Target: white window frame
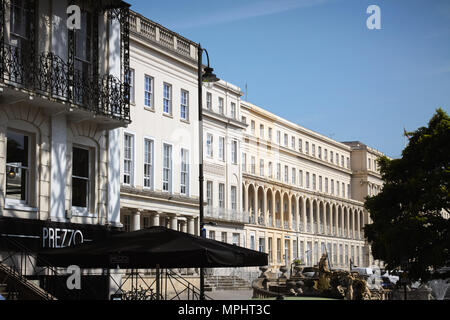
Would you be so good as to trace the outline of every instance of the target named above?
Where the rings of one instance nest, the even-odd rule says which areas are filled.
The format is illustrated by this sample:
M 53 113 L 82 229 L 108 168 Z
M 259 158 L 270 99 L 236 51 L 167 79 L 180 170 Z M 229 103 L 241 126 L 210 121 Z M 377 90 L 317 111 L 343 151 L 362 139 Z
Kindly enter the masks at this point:
M 218 207 L 224 209 L 225 207 L 225 184 L 223 183 L 219 183 L 218 190 Z
M 185 90 L 186 89 L 181 89 L 180 96 L 180 117 L 182 120 L 189 121 L 189 91 Z
M 219 160 L 224 161 L 225 161 L 225 138 L 220 136 L 219 135 L 218 143 L 219 153 L 218 151 Z
M 213 181 L 206 181 L 206 198 L 208 207 L 212 207 L 213 205 Z
M 218 97 L 218 112 L 219 114 L 224 115 L 225 113 L 224 98 L 222 97 Z
M 154 144 L 155 146 L 154 139 L 153 139 L 145 137 L 144 140 L 144 144 L 143 148 L 144 153 L 143 162 L 144 163 L 143 170 L 143 188 L 153 190 L 154 188 Z M 148 150 L 147 145 L 148 142 L 150 145 L 150 150 Z M 149 175 L 145 173 L 149 171 Z M 149 155 L 150 152 L 150 157 Z
M 237 160 L 238 154 L 238 144 L 237 140 L 232 139 L 234 140 L 231 141 L 231 160 L 232 164 L 237 164 L 238 162 L 238 158 Z
M 87 151 L 88 153 L 88 178 L 76 176 L 73 175 L 73 165 L 72 168 L 71 179 L 76 178 L 80 179 L 87 180 L 87 193 L 86 205 L 85 207 L 73 206 L 73 203 L 70 205 L 77 215 L 89 215 L 90 212 L 94 211 L 95 203 L 95 178 L 92 173 L 93 173 L 93 162 L 95 159 L 95 154 L 91 147 L 78 144 L 73 144 L 72 149 L 72 158 L 73 156 L 73 149 L 75 148 Z M 73 201 L 73 195 L 72 198 Z
M 185 148 L 181 148 L 180 151 L 180 194 L 182 194 L 187 196 L 189 195 L 190 169 L 190 163 L 189 159 L 190 154 L 189 150 Z M 183 185 L 183 175 L 184 177 L 185 182 Z
M 209 158 L 213 158 L 214 153 L 213 150 L 213 135 L 209 133 L 207 133 L 206 136 L 206 154 Z
M 144 107 L 152 109 L 154 109 L 154 78 L 146 74 L 144 76 Z M 149 87 L 147 89 L 147 81 L 151 82 L 150 83 Z M 147 100 L 150 103 L 148 104 L 147 105 Z
M 206 107 L 208 110 L 212 110 L 212 94 L 210 92 L 206 92 Z
M 231 107 L 230 114 L 232 119 L 236 119 L 237 115 L 236 104 L 235 102 L 231 102 L 231 104 L 230 109 Z
M 162 148 L 163 146 L 162 159 L 162 188 L 163 192 L 173 193 L 172 192 L 173 168 L 173 145 L 168 143 L 163 142 Z M 169 167 L 166 167 L 165 160 L 166 155 L 165 153 L 166 149 L 164 148 L 169 147 L 171 147 L 167 149 L 170 150 L 169 156 L 170 155 L 169 163 Z M 168 172 L 168 178 L 166 182 L 165 180 L 165 175 L 166 169 Z M 165 184 L 167 184 L 167 190 L 165 190 Z
M 235 186 L 231 186 L 230 189 L 230 195 L 231 205 L 231 209 L 235 211 L 236 209 L 237 211 L 237 187 Z
M 163 114 L 172 115 L 172 85 L 168 83 L 164 82 L 163 85 Z M 168 110 L 165 110 L 165 108 L 167 105 Z
M 122 180 L 124 185 L 133 186 L 134 186 L 135 176 L 135 136 L 133 133 L 129 132 L 124 132 L 123 139 L 123 169 Z M 126 137 L 130 137 L 131 139 L 131 146 L 126 146 Z M 126 172 L 126 167 L 125 163 L 129 161 L 130 172 Z M 126 149 L 130 149 L 130 159 L 125 157 L 127 153 Z M 125 177 L 128 173 L 129 177 L 129 183 L 125 182 Z
M 23 170 L 26 170 L 25 196 L 25 200 L 20 200 L 9 198 L 5 195 L 5 202 L 6 206 L 13 206 L 17 205 L 22 206 L 30 206 L 31 204 L 32 181 L 33 171 L 34 167 L 32 166 L 31 155 L 33 148 L 34 140 L 31 133 L 25 132 L 18 130 L 8 128 L 7 132 L 14 132 L 15 134 L 19 134 L 28 137 L 28 143 L 27 158 L 28 166 L 18 166 L 11 164 L 8 166 Z M 4 157 L 5 163 L 5 175 L 9 173 L 6 170 L 6 165 L 9 165 L 6 163 L 7 157 L 7 133 L 5 135 L 5 159 Z M 5 192 L 6 194 L 6 179 L 6 175 L 5 178 Z

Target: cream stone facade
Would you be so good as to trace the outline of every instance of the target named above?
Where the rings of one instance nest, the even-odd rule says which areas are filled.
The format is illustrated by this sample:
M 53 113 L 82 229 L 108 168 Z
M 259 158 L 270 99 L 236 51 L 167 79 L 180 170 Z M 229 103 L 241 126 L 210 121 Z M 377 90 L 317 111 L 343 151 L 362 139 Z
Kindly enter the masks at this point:
M 247 218 L 240 209 L 240 205 L 242 190 L 242 175 L 240 161 L 240 151 L 242 144 L 242 133 L 247 126 L 241 122 L 240 99 L 242 93 L 240 88 L 222 80 L 212 85 L 204 86 L 203 108 L 204 158 L 203 156 L 205 183 L 205 192 L 204 199 L 206 199 L 205 213 L 206 233 L 207 237 L 213 239 L 242 246 L 245 246 L 244 225 Z
M 193 234 L 198 234 L 198 214 L 199 210 L 198 183 L 198 152 L 197 47 L 195 43 L 134 12 L 131 12 L 130 25 L 130 62 L 132 87 L 131 92 L 131 116 L 133 121 L 127 128 L 121 129 L 120 135 L 121 199 L 121 220 L 127 230 L 136 230 L 146 227 L 160 225 Z
M 268 252 L 270 265 L 275 268 L 284 265 L 290 265 L 295 258 L 300 258 L 307 266 L 317 265 L 322 253 L 327 252 L 332 266 L 336 268 L 349 268 L 350 261 L 359 266 L 372 264 L 368 246 L 364 239 L 363 226 L 369 222 L 369 214 L 364 210 L 362 201 L 353 196 L 360 191 L 352 188 L 352 148 L 346 144 L 338 142 L 286 120 L 248 102 L 241 101 L 241 110 L 243 119 L 248 125 L 244 138 L 242 154 L 243 179 L 242 210 L 249 214 L 249 223 L 245 225 L 248 248 Z
M 322 253 L 328 252 L 332 267 L 348 269 L 350 265 L 367 266 L 373 263 L 369 247 L 364 237 L 363 226 L 371 221 L 363 206 L 364 197 L 379 191 L 383 184 L 374 160 L 383 154 L 358 142 L 341 143 L 300 126 L 241 99 L 242 93 L 239 87 L 223 80 L 203 87 L 203 110 L 204 210 L 206 237 L 269 253 L 269 264 L 275 269 L 283 265 L 290 265 L 297 257 L 310 266 L 316 265 Z M 134 122 L 120 131 L 121 203 L 121 220 L 127 230 L 135 230 L 149 226 L 159 225 L 199 235 L 198 179 L 197 44 L 132 11 L 131 18 L 131 116 Z

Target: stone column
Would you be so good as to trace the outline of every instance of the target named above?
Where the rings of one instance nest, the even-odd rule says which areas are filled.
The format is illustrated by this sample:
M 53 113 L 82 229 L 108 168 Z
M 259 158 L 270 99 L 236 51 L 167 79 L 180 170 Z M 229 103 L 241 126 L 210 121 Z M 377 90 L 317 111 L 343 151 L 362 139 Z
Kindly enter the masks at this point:
M 300 214 L 299 201 L 299 197 L 295 196 L 295 202 L 296 200 L 295 207 L 295 218 L 296 224 L 293 229 L 296 231 L 300 230 L 298 229 L 300 221 Z
M 187 217 L 187 233 L 192 234 L 190 235 L 195 235 L 195 223 L 194 218 L 190 217 Z
M 280 214 L 281 228 L 284 228 L 284 197 L 282 193 L 280 195 Z M 283 248 L 283 243 L 282 246 Z
M 180 220 L 180 224 L 181 226 L 180 230 L 185 233 L 187 233 L 187 221 L 183 220 Z
M 141 229 L 141 225 L 140 223 L 142 210 L 138 209 L 132 214 L 132 218 L 131 231 L 136 231 Z
M 157 213 L 152 213 L 151 218 L 151 225 L 154 226 L 159 226 L 160 224 L 159 225 L 160 219 L 160 217 L 159 213 L 161 212 L 155 212 Z
M 178 219 L 177 215 L 174 215 L 170 217 L 170 228 L 173 230 L 178 231 Z

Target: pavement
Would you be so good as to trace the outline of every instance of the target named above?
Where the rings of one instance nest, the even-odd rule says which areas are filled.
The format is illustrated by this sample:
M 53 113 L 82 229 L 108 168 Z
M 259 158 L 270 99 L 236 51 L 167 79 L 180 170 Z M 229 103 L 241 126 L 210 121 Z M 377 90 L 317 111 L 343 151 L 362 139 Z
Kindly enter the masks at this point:
M 253 290 L 214 290 L 216 291 L 205 292 L 206 295 L 210 297 L 214 300 L 249 300 L 251 299 L 253 294 Z

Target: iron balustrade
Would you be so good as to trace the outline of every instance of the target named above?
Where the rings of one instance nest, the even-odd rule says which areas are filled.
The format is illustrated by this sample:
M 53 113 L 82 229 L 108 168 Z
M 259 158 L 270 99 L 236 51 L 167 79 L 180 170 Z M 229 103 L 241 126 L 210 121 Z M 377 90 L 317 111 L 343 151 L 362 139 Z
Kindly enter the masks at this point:
M 0 64 L 0 82 L 18 88 L 29 91 L 62 102 L 74 105 L 82 109 L 90 111 L 96 114 L 123 121 L 130 121 L 129 94 L 129 85 L 115 77 L 109 74 L 102 76 L 96 76 L 88 75 L 76 69 L 71 72 L 68 63 L 52 52 L 43 52 L 34 56 L 27 51 L 26 47 L 22 48 L 9 44 L 3 43 L 1 47 Z

